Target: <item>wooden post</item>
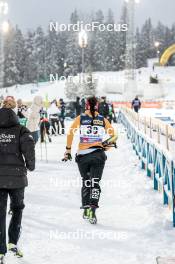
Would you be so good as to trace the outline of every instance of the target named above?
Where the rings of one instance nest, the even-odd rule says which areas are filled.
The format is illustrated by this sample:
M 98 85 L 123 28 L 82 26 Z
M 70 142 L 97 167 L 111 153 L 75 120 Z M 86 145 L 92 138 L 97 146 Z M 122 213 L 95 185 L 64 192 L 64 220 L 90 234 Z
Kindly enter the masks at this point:
M 169 136 L 168 131 L 169 133 L 168 129 L 168 125 L 166 125 L 166 147 L 168 151 L 169 149 Z

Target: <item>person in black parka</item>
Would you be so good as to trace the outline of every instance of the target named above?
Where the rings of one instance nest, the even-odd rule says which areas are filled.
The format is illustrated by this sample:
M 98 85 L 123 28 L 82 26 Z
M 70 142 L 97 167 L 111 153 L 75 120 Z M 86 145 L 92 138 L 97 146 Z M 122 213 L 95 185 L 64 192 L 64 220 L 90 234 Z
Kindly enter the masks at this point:
M 132 110 L 133 108 L 135 112 L 138 113 L 141 107 L 141 102 L 138 97 L 137 95 L 134 100 L 132 102 Z
M 80 97 L 78 97 L 76 98 L 75 107 L 76 117 L 80 115 L 81 113 L 81 108 Z
M 106 97 L 101 97 L 101 102 L 99 104 L 98 110 L 99 114 L 103 116 L 104 117 L 109 120 L 109 113 L 110 115 L 109 110 L 109 106 L 107 102 L 106 101 Z
M 65 116 L 66 106 L 64 101 L 62 98 L 59 100 L 60 108 L 59 121 L 61 125 L 61 131 L 59 131 L 59 134 L 65 134 L 65 125 L 64 120 L 65 122 Z M 60 129 L 60 126 L 59 127 Z
M 16 103 L 13 97 L 9 97 L 4 101 L 3 106 L 0 110 L 0 255 L 2 259 L 7 252 L 6 237 L 6 216 L 8 195 L 10 198 L 10 206 L 12 213 L 12 217 L 9 226 L 8 234 L 9 238 L 8 243 L 9 243 L 8 248 L 11 251 L 17 256 L 22 257 L 22 253 L 18 249 L 17 245 L 19 238 L 21 229 L 22 213 L 25 206 L 24 203 L 24 192 L 25 188 L 28 184 L 27 177 L 27 170 L 32 171 L 35 169 L 35 146 L 34 141 L 30 132 L 26 127 L 20 125 L 18 118 L 16 114 L 13 109 L 16 107 Z

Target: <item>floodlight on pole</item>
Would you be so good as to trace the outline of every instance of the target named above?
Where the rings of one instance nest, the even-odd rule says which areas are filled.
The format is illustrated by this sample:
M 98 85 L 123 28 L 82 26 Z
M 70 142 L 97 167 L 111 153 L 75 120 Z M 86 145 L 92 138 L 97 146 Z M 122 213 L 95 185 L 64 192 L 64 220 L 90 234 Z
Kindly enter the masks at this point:
M 85 30 L 83 30 L 79 32 L 79 46 L 82 48 L 86 48 L 87 47 L 88 39 L 87 34 Z
M 0 14 L 7 15 L 9 10 L 9 8 L 8 3 L 4 1 L 0 1 Z
M 9 27 L 9 22 L 8 21 L 4 21 L 2 24 L 2 31 L 4 34 L 8 33 L 9 29 L 10 25 Z
M 126 33 L 126 59 L 125 61 L 126 65 L 126 69 L 130 70 L 129 78 L 131 79 L 135 79 L 135 75 L 134 71 L 136 62 L 135 61 L 135 45 L 136 47 L 135 38 L 135 5 L 141 2 L 139 1 L 141 0 L 125 0 L 126 4 L 127 2 L 128 20 L 128 30 Z
M 7 15 L 9 10 L 8 3 L 4 3 L 4 13 L 2 14 Z
M 160 42 L 156 41 L 155 40 L 154 46 L 157 48 L 160 46 Z
M 85 68 L 85 48 L 87 47 L 88 43 L 88 38 L 87 34 L 85 30 L 83 30 L 79 32 L 78 41 L 80 47 L 82 51 L 82 75 L 83 83 L 85 82 L 84 78 Z
M 157 57 L 159 63 L 160 56 L 160 52 L 159 48 L 161 44 L 159 41 L 155 41 L 154 44 L 154 45 L 156 49 Z
M 140 3 L 140 0 L 125 0 L 127 11 L 127 15 L 126 20 L 127 18 L 128 29 L 126 33 L 126 43 L 125 62 L 125 78 L 126 82 L 125 85 L 124 92 L 126 95 L 126 97 L 129 97 L 128 93 L 132 94 L 136 93 L 136 87 L 135 78 L 136 80 L 135 73 L 136 64 L 135 51 L 136 47 L 135 30 L 135 8 L 138 3 Z
M 0 35 L 0 88 L 3 87 L 4 79 L 4 35 L 8 33 L 9 29 L 9 24 L 5 19 L 6 15 L 7 16 L 9 9 L 8 3 L 7 0 L 0 0 L 0 33 L 1 37 Z

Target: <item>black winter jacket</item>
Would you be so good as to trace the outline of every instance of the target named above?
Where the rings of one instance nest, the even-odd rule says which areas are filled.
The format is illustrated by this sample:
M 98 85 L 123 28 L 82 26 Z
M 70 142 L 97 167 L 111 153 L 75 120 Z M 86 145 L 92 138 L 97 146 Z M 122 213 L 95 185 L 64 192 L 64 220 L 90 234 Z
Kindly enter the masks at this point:
M 35 146 L 34 141 L 31 135 L 29 130 L 23 126 L 20 125 L 18 119 L 17 115 L 15 114 L 13 110 L 9 109 L 2 108 L 0 111 L 0 189 L 5 188 L 9 189 L 22 188 L 28 185 L 27 176 L 27 169 L 31 171 L 35 170 Z
M 101 102 L 99 105 L 99 109 L 98 110 L 99 114 L 106 118 L 109 116 L 109 105 L 105 102 Z

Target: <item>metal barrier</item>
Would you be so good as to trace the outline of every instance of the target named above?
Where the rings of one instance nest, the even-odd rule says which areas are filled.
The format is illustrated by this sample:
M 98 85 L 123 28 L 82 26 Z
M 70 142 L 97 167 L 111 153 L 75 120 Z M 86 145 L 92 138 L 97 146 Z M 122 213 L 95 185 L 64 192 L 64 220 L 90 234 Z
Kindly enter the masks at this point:
M 163 201 L 164 204 L 169 206 L 170 210 L 172 211 L 173 225 L 175 228 L 175 162 L 170 152 L 164 147 L 159 144 L 153 139 L 147 135 L 142 131 L 140 131 L 133 120 L 131 115 L 126 113 L 128 112 L 124 109 L 119 112 L 119 121 L 123 124 L 127 131 L 127 137 L 132 141 L 133 148 L 141 162 L 141 168 L 146 170 L 147 176 L 153 179 L 153 185 L 154 189 L 162 193 Z

